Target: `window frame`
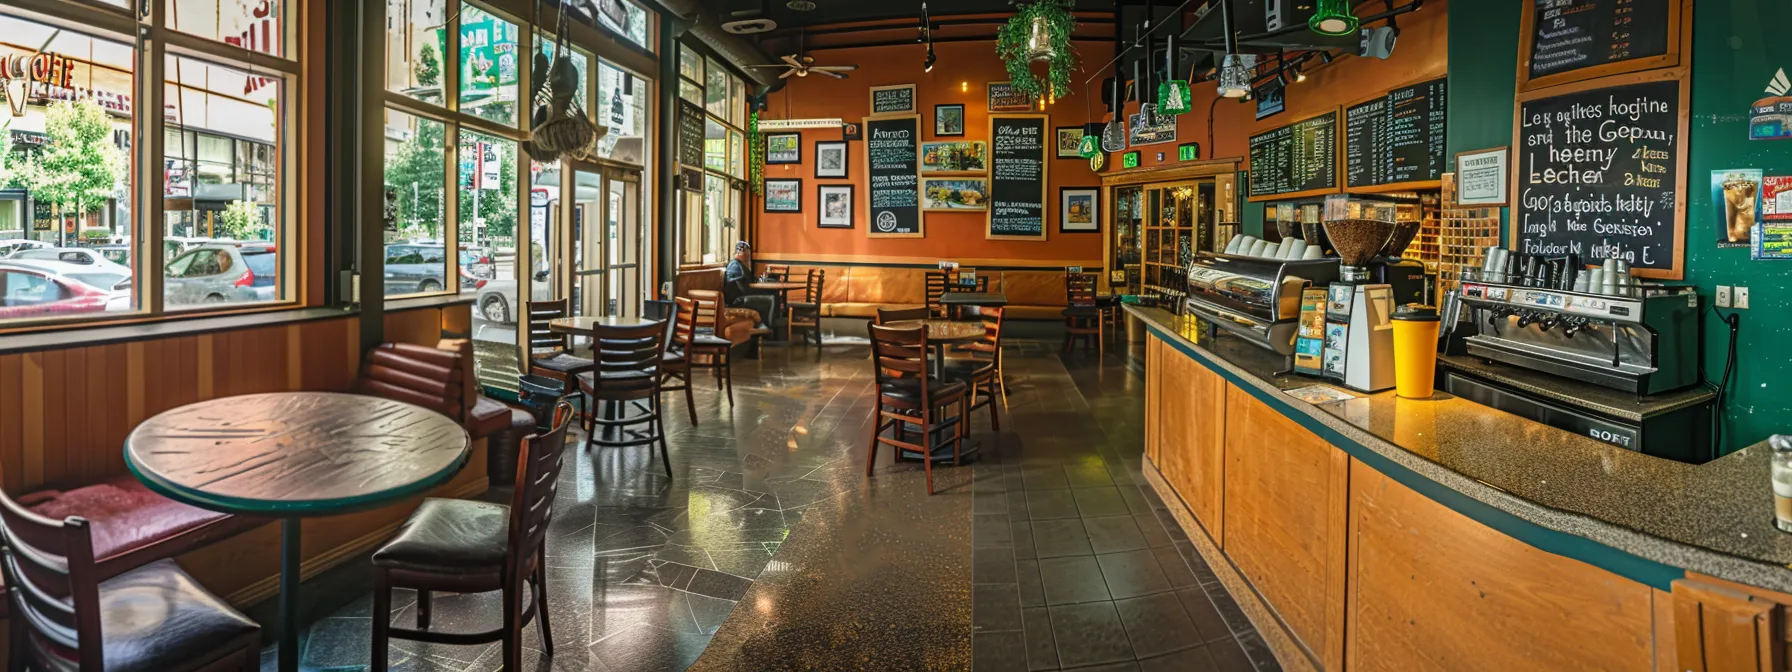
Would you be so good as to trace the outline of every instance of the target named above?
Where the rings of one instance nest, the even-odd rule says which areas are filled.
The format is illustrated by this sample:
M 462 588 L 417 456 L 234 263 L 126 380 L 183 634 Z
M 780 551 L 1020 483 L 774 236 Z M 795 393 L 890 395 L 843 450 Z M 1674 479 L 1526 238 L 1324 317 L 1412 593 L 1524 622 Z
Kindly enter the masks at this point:
M 707 130 L 710 123 L 722 128 L 723 169 L 710 168 L 706 151 L 703 165 L 691 167 L 701 172 L 702 182 L 697 189 L 679 189 L 688 194 L 695 194 L 695 198 L 681 200 L 677 246 L 680 266 L 704 265 L 723 262 L 731 250 L 729 238 L 746 239 L 745 209 L 737 213 L 733 207 L 745 185 L 746 130 L 733 120 L 746 118 L 745 104 L 746 77 L 731 67 L 704 45 L 680 42 L 675 52 L 681 60 L 680 67 L 674 68 L 679 74 L 681 100 L 684 86 L 694 87 L 698 95 L 697 105 L 704 110 Z M 710 219 L 709 188 L 710 179 L 719 179 L 723 182 L 721 216 L 734 218 L 733 235 L 718 229 L 713 249 L 702 249 Z M 719 114 L 710 108 L 707 97 L 709 76 L 714 69 L 722 72 L 723 109 Z M 699 67 L 695 68 L 699 81 L 687 77 L 681 62 L 687 54 L 699 61 Z M 734 156 L 734 135 L 742 137 L 740 157 Z M 704 262 L 703 255 L 714 252 L 716 262 Z M 691 203 L 699 205 L 695 213 L 685 205 Z M 733 170 L 738 164 L 743 174 L 737 176 Z

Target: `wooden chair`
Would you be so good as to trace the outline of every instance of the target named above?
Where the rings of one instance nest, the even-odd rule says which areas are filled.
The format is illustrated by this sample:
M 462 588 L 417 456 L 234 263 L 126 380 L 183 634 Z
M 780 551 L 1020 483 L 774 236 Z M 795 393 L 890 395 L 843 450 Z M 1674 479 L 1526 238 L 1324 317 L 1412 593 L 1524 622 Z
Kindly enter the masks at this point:
M 807 276 L 804 301 L 790 301 L 786 303 L 786 314 L 787 339 L 796 328 L 805 330 L 804 342 L 807 342 L 808 336 L 812 334 L 818 348 L 822 347 L 822 335 L 820 325 L 823 289 L 825 284 L 825 271 L 821 269 L 809 269 Z
M 1067 306 L 1061 313 L 1065 319 L 1065 336 L 1063 349 L 1066 354 L 1071 351 L 1073 343 L 1078 339 L 1083 340 L 1085 352 L 1093 348 L 1099 355 L 1104 350 L 1103 335 L 1103 311 L 1095 302 L 1095 278 L 1092 274 L 1066 272 L 1065 279 Z
M 947 290 L 947 275 L 941 271 L 928 271 L 925 275 L 925 294 L 926 306 L 933 317 L 942 318 L 946 317 L 946 308 L 940 300 Z
M 952 444 L 954 466 L 960 464 L 962 444 L 968 423 L 967 388 L 963 382 L 945 383 L 929 376 L 928 345 L 925 328 L 901 329 L 870 325 L 869 329 L 878 394 L 874 406 L 874 430 L 867 463 L 867 477 L 872 476 L 879 445 L 888 443 L 896 449 L 898 459 L 906 451 L 917 453 L 925 466 L 928 494 L 934 494 L 932 467 L 935 460 L 931 444 L 937 433 L 949 428 L 950 434 L 939 438 Z M 917 426 L 920 437 L 919 444 L 907 441 L 909 425 Z M 884 431 L 891 431 L 893 436 L 885 436 Z
M 93 529 L 87 519 L 73 515 L 59 521 L 34 513 L 0 492 L 0 540 L 4 540 L 4 554 L 0 558 L 10 604 L 8 669 L 13 670 L 148 670 L 180 672 L 260 669 L 260 626 L 199 585 L 171 559 L 157 560 L 107 577 L 96 561 Z
M 983 340 L 962 345 L 957 350 L 967 356 L 947 360 L 946 375 L 949 380 L 966 383 L 972 401 L 967 411 L 975 411 L 978 407 L 988 406 L 992 429 L 1000 431 L 996 399 L 1005 398 L 1005 388 L 1001 373 L 1001 334 L 1004 309 L 996 307 L 981 307 L 978 315 L 983 323 L 985 332 Z
M 728 402 L 732 408 L 731 342 L 717 334 L 723 309 L 720 293 L 710 290 L 690 290 L 690 297 L 694 302 L 692 313 L 695 319 L 694 329 L 686 349 L 687 367 L 713 370 L 719 391 L 725 389 Z
M 616 416 L 592 419 L 593 429 L 586 435 L 585 446 L 624 448 L 658 443 L 668 477 L 672 476 L 661 412 L 660 395 L 665 343 L 665 326 L 659 322 L 641 326 L 625 327 L 599 327 L 594 330 L 594 350 L 598 355 L 595 370 L 579 376 L 581 390 L 595 403 L 615 404 L 618 409 Z M 629 408 L 632 404 L 641 413 L 630 416 Z M 616 430 L 616 439 L 610 440 L 611 429 Z M 633 430 L 629 427 L 645 425 L 645 429 Z
M 552 517 L 566 433 L 574 414 L 570 402 L 556 403 L 549 431 L 526 438 L 515 474 L 510 506 L 470 500 L 426 498 L 391 540 L 373 554 L 374 576 L 372 650 L 372 671 L 387 671 L 389 638 L 462 646 L 501 640 L 504 670 L 521 670 L 522 630 L 531 619 L 539 618 L 543 651 L 552 656 L 553 646 L 546 600 L 544 539 Z M 502 591 L 502 626 L 496 630 L 468 633 L 430 631 L 430 603 L 432 591 L 463 593 Z M 391 625 L 391 592 L 395 587 L 417 590 L 417 629 L 401 628 Z
M 924 307 L 893 309 L 878 308 L 876 312 L 876 319 L 875 324 L 882 326 L 896 321 L 919 320 L 932 319 L 934 316 L 930 308 Z
M 526 303 L 529 357 L 529 373 L 560 381 L 563 385 L 563 393 L 570 394 L 577 390 L 576 376 L 591 370 L 594 362 L 590 359 L 573 355 L 569 336 L 551 331 L 550 321 L 570 316 L 569 299 L 556 299 L 545 301 L 530 301 Z M 584 411 L 589 413 L 593 410 L 588 407 Z
M 694 426 L 698 425 L 698 417 L 695 411 L 690 369 L 688 364 L 687 351 L 695 330 L 695 302 L 689 299 L 677 298 L 672 301 L 647 301 L 644 312 L 649 319 L 665 320 L 667 324 L 667 336 L 664 354 L 661 364 L 660 391 L 684 391 L 690 423 Z M 665 384 L 673 379 L 680 382 L 675 386 Z
M 764 275 L 780 282 L 788 281 L 790 273 L 790 266 L 786 265 L 765 265 Z

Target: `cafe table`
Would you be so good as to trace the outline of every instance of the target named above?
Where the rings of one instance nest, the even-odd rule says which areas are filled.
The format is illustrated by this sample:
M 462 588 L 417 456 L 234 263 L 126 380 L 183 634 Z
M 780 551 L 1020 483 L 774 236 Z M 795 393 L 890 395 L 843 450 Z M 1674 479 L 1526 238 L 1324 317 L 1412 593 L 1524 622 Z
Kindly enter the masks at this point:
M 933 365 L 933 376 L 941 381 L 945 379 L 944 366 L 946 345 L 977 341 L 985 336 L 985 327 L 981 321 L 960 321 L 933 319 L 892 321 L 883 326 L 898 329 L 913 329 L 925 326 L 929 346 L 935 350 Z
M 782 307 L 787 305 L 789 292 L 807 288 L 806 282 L 783 281 L 765 280 L 767 281 L 755 281 L 748 284 L 749 288 L 777 293 L 774 311 L 780 314 L 776 316 L 762 316 L 767 325 L 784 321 L 779 319 L 783 312 Z M 786 322 L 784 340 L 789 341 L 789 327 Z
M 124 449 L 127 466 L 148 488 L 173 500 L 214 511 L 239 515 L 280 518 L 282 531 L 277 668 L 280 672 L 296 672 L 299 661 L 298 593 L 301 571 L 301 519 L 373 509 L 419 494 L 452 478 L 467 463 L 470 437 L 459 423 L 441 414 L 415 405 L 364 395 L 324 392 L 292 392 L 233 396 L 194 403 L 163 412 L 139 425 L 127 438 Z
M 636 317 L 604 316 L 578 316 L 558 318 L 549 321 L 550 331 L 563 334 L 588 336 L 596 327 L 625 328 L 645 326 L 659 321 Z

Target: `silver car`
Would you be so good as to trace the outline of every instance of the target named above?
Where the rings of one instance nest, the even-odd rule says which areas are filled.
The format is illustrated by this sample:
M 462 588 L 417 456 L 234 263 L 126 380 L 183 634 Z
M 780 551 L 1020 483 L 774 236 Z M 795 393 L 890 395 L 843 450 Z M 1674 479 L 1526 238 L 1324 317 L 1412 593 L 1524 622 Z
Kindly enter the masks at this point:
M 165 268 L 165 301 L 170 305 L 213 304 L 231 302 L 271 301 L 277 298 L 277 255 L 275 246 L 264 244 L 209 244 L 194 248 L 169 261 Z
M 120 274 L 127 277 L 131 275 L 131 269 L 107 258 L 103 251 L 96 249 L 76 248 L 44 247 L 22 249 L 14 252 L 6 258 L 10 260 L 51 261 L 87 267 L 91 270 Z

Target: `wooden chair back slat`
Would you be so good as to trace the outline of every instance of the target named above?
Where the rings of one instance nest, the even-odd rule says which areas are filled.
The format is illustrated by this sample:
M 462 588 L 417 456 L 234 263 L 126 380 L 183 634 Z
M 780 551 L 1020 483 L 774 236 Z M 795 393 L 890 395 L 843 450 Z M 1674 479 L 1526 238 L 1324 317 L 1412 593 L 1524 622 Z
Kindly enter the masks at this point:
M 805 302 L 819 305 L 822 298 L 826 272 L 822 269 L 809 269 L 807 277 L 805 291 Z
M 721 312 L 721 294 L 713 290 L 706 290 L 694 289 L 689 292 L 690 296 L 695 302 L 696 327 L 718 330 Z
M 764 274 L 768 277 L 780 282 L 788 281 L 790 273 L 790 266 L 786 265 L 766 265 Z
M 572 405 L 563 399 L 555 407 L 550 430 L 525 438 L 520 452 L 510 511 L 509 543 L 506 561 L 512 576 L 527 576 L 535 569 L 532 565 L 539 556 L 535 551 L 543 543 L 551 520 L 562 466 L 566 433 L 574 415 Z
M 947 279 L 945 273 L 938 271 L 928 271 L 925 276 L 925 286 L 926 306 L 932 315 L 944 315 L 944 307 L 940 300 L 947 290 Z
M 875 363 L 877 381 L 881 384 L 902 379 L 920 378 L 924 397 L 927 386 L 928 357 L 925 327 L 905 329 L 894 328 L 870 324 L 869 331 Z
M 98 576 L 88 521 L 74 516 L 58 522 L 31 512 L 0 491 L 0 541 L 5 545 L 0 566 L 8 589 L 12 618 L 20 622 L 19 629 L 27 634 L 26 641 L 13 641 L 13 647 L 27 647 L 31 655 L 44 661 L 73 662 L 76 669 L 87 667 L 98 669 L 103 665 L 101 619 L 99 611 Z
M 671 344 L 673 348 L 682 352 L 691 344 L 696 329 L 697 311 L 697 302 L 693 299 L 682 297 L 674 298 L 676 310 Z
M 652 322 L 641 326 L 619 327 L 600 326 L 593 330 L 596 346 L 595 369 L 593 373 L 593 395 L 600 399 L 616 399 L 620 394 L 632 399 L 644 392 L 651 393 L 659 378 L 664 352 L 665 326 L 659 322 Z
M 1093 273 L 1071 273 L 1067 272 L 1065 278 L 1067 304 L 1073 306 L 1089 306 L 1095 304 L 1095 293 L 1096 279 Z
M 568 340 L 566 336 L 552 331 L 550 325 L 551 320 L 568 317 L 570 304 L 568 298 L 542 301 L 530 301 L 525 304 L 528 317 L 528 339 L 530 351 L 534 355 L 555 354 L 568 350 Z
M 882 325 L 898 321 L 927 319 L 932 317 L 930 309 L 926 307 L 894 309 L 877 308 L 875 324 Z
M 675 301 L 663 300 L 649 300 L 644 302 L 643 309 L 643 316 L 647 319 L 661 321 L 665 326 L 664 348 L 668 350 L 672 348 L 675 330 L 679 322 L 680 308 Z

